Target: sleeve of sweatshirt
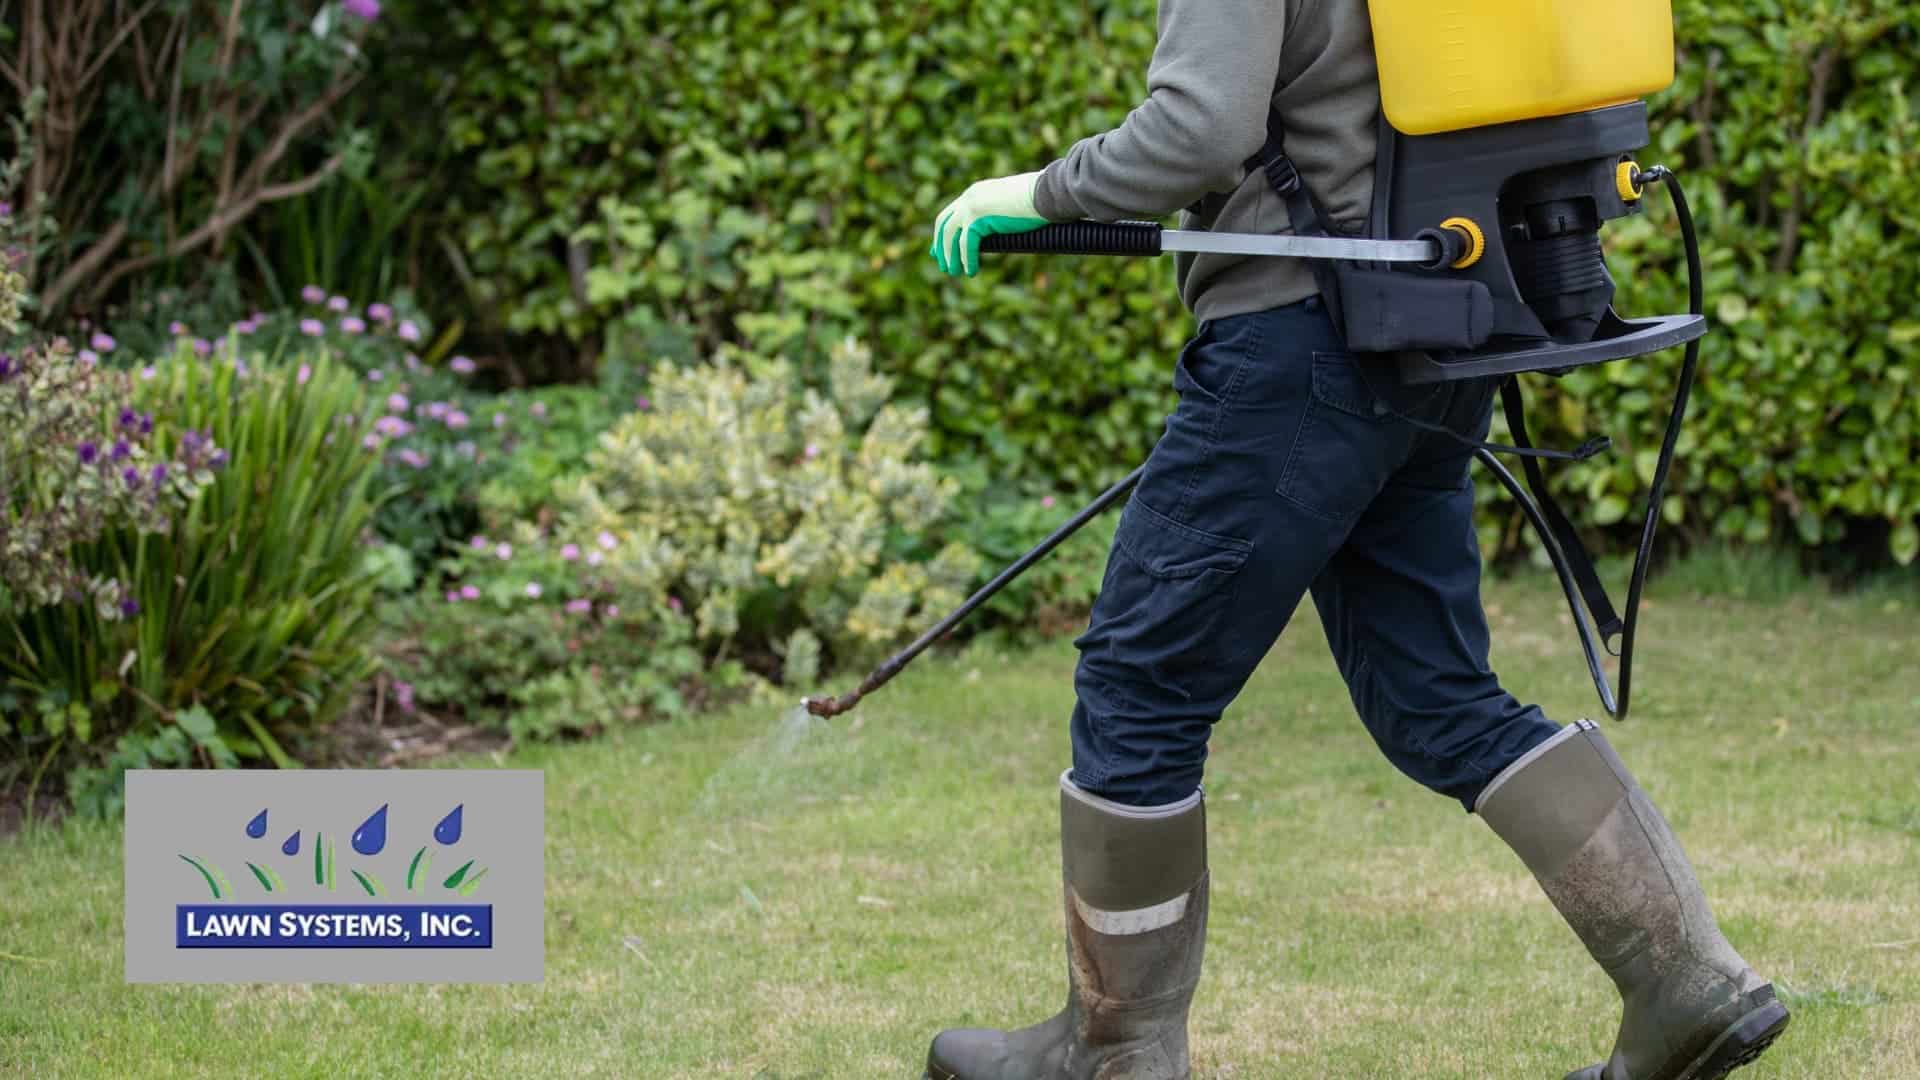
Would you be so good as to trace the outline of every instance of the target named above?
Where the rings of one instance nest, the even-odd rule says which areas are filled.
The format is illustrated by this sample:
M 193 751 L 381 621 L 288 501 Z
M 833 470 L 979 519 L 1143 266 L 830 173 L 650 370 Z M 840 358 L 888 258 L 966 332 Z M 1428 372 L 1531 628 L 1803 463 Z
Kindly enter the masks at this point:
M 1243 163 L 1264 145 L 1267 117 L 1278 71 L 1286 18 L 1284 0 L 1160 0 L 1159 38 L 1148 71 L 1149 95 L 1115 130 L 1083 139 L 1043 170 L 1035 191 L 1036 210 L 1051 221 L 1166 216 L 1208 193 L 1233 186 Z

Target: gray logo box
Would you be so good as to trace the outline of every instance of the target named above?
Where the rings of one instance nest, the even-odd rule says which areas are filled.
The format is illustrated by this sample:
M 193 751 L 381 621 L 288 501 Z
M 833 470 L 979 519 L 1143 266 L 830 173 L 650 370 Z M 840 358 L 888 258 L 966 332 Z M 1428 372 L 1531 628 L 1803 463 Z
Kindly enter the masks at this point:
M 544 777 L 538 770 L 131 770 L 125 775 L 125 981 L 132 983 L 501 983 L 542 981 L 544 974 Z M 457 836 L 448 818 L 459 808 Z

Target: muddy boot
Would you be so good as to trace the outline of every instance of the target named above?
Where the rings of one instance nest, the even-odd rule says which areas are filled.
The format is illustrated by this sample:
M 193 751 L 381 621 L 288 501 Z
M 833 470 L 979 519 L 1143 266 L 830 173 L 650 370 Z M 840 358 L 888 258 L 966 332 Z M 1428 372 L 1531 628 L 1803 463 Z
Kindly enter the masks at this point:
M 1204 805 L 1199 791 L 1179 803 L 1149 808 L 1127 807 L 1081 791 L 1062 773 L 1061 821 L 1069 986 L 1065 1009 L 1042 1024 L 1015 1031 L 964 1029 L 941 1032 L 931 1043 L 925 1076 L 931 1080 L 1183 1080 L 1190 1076 L 1187 1030 L 1188 1008 L 1201 971 L 1208 892 Z
M 1757 975 L 1722 936 L 1691 867 L 1671 829 L 1593 723 L 1584 720 L 1567 727 L 1502 772 L 1479 797 L 1475 810 L 1519 855 L 1593 957 L 1614 980 L 1624 1000 L 1624 1018 L 1609 1061 L 1570 1073 L 1567 1080 L 1714 1080 L 1758 1057 L 1786 1027 L 1790 1016 L 1768 982 Z

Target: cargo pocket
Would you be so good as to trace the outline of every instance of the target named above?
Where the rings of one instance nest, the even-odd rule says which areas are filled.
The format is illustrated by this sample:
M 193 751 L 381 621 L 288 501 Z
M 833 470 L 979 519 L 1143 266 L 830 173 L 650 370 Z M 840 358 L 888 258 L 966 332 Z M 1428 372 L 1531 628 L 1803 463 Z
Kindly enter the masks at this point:
M 1232 581 L 1254 550 L 1250 541 L 1210 533 L 1175 522 L 1135 498 L 1128 501 L 1115 534 L 1116 563 L 1096 603 L 1096 614 L 1083 643 L 1100 649 L 1122 669 L 1151 680 L 1159 694 L 1139 688 L 1127 696 L 1146 701 L 1170 693 L 1186 701 L 1215 695 L 1212 676 L 1222 651 L 1222 634 L 1230 628 L 1237 594 Z

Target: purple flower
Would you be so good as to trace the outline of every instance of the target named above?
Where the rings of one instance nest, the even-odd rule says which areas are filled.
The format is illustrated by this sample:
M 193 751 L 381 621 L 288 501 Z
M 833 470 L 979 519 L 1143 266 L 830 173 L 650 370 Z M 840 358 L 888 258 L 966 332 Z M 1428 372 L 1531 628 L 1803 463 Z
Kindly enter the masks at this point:
M 580 549 L 578 545 L 573 543 L 568 543 L 562 547 L 560 554 L 562 559 L 569 562 L 576 561 L 580 558 Z
M 815 459 L 819 453 L 819 448 L 814 444 L 810 443 L 805 446 L 804 453 L 804 457 L 809 460 Z
M 128 617 L 132 617 L 138 614 L 141 609 L 139 604 L 135 599 L 128 597 L 121 601 L 119 608 L 123 616 Z
M 447 603 L 456 603 L 460 601 L 461 597 L 457 590 L 448 590 L 445 595 Z
M 478 588 L 472 584 L 467 584 L 462 586 L 460 593 L 463 599 L 470 600 L 478 599 L 480 595 Z
M 566 611 L 571 614 L 586 614 L 590 612 L 592 607 L 592 601 L 583 598 L 570 601 L 566 606 Z
M 118 346 L 114 338 L 104 332 L 96 332 L 91 338 L 89 343 L 92 349 L 101 353 L 110 353 Z
M 618 540 L 611 532 L 603 530 L 598 534 L 597 542 L 602 549 L 609 551 L 613 550 L 618 544 Z
M 320 320 L 312 318 L 301 319 L 298 330 L 304 335 L 312 337 L 318 337 L 325 333 L 325 326 Z
M 605 617 L 610 619 L 618 617 L 619 613 L 619 609 L 617 605 L 609 604 L 604 607 L 604 613 Z
M 395 392 L 389 395 L 387 402 L 388 407 L 391 411 L 404 413 L 410 406 L 408 398 L 403 394 Z
M 301 297 L 306 303 L 316 305 L 323 303 L 327 297 L 327 293 L 319 285 L 306 285 L 301 292 Z
M 223 468 L 229 462 L 229 453 L 224 449 L 216 449 L 209 460 L 210 467 L 217 471 Z M 331 434 L 327 439 L 331 442 Z
M 649 411 L 651 407 L 650 399 L 644 395 L 636 396 L 635 403 L 636 408 L 640 411 Z
M 310 364 L 302 363 L 296 374 L 296 378 L 297 384 L 302 385 L 306 384 L 311 377 L 312 371 Z
M 90 368 L 96 365 L 99 360 L 99 355 L 90 349 L 82 349 L 77 354 L 77 358 L 83 367 Z
M 130 456 L 131 448 L 126 439 L 117 439 L 110 453 L 110 460 L 114 463 L 120 463 Z
M 526 585 L 525 590 L 527 597 L 538 599 L 542 594 L 543 590 L 539 583 L 535 582 L 531 582 Z
M 405 365 L 408 371 L 418 371 L 421 365 L 417 356 L 409 352 L 405 357 Z
M 78 449 L 78 458 L 82 465 L 92 465 L 98 456 L 98 446 L 89 440 L 81 443 Z
M 456 409 L 448 413 L 445 419 L 446 426 L 451 429 L 458 430 L 466 428 L 470 422 L 469 417 L 462 411 Z
M 464 375 L 474 373 L 477 369 L 477 364 L 470 358 L 462 355 L 453 357 L 449 362 L 449 366 L 452 371 Z
M 475 443 L 469 440 L 463 440 L 456 444 L 455 449 L 456 453 L 464 458 L 473 459 L 477 453 L 477 447 Z
M 164 484 L 168 476 L 168 471 L 164 463 L 156 463 L 152 470 L 152 482 L 156 488 Z
M 411 713 L 415 711 L 415 690 L 411 683 L 397 679 L 394 684 L 394 690 L 396 702 L 404 712 Z
M 470 546 L 475 550 L 483 550 L 487 548 L 490 542 L 484 536 L 476 535 L 470 539 Z
M 384 378 L 384 372 L 380 369 L 371 369 L 366 376 L 367 380 L 371 382 L 381 382 Z
M 392 321 L 394 314 L 392 307 L 384 303 L 375 302 L 367 308 L 367 316 L 377 323 L 384 324 Z
M 506 561 L 511 559 L 513 553 L 511 545 L 505 542 L 501 542 L 496 545 L 494 549 L 494 553 L 499 560 Z
M 388 415 L 381 418 L 374 423 L 375 430 L 386 437 L 397 439 L 402 438 L 412 433 L 414 426 L 401 417 Z
M 236 322 L 231 328 L 232 334 L 240 336 L 248 336 L 258 331 L 258 324 L 249 319 Z
M 151 365 L 147 365 L 142 368 L 140 372 L 140 378 L 143 380 L 150 380 L 157 377 L 157 368 Z
M 378 0 L 342 0 L 342 9 L 348 14 L 369 22 L 375 20 L 380 14 L 381 6 Z
M 14 359 L 11 355 L 0 354 L 0 382 L 4 382 L 10 375 L 14 366 Z
M 347 316 L 340 321 L 340 327 L 343 332 L 353 336 L 366 332 L 367 326 L 363 320 L 355 316 Z
M 117 418 L 118 426 L 124 429 L 130 429 L 138 426 L 139 414 L 130 407 L 123 407 Z
M 153 427 L 153 415 L 149 412 L 141 414 L 138 427 L 139 434 L 143 436 L 151 434 Z
M 1056 498 L 1052 495 L 1045 495 L 1040 502 L 1043 509 L 1052 509 L 1056 503 Z
M 189 328 L 183 323 L 179 321 L 173 321 L 169 326 L 169 334 L 175 337 L 186 336 L 189 332 Z
M 507 417 L 505 413 L 496 412 L 493 416 L 492 422 L 495 429 L 503 428 L 507 423 Z
M 604 554 L 598 550 L 588 552 L 586 560 L 590 566 L 599 566 L 604 562 L 605 558 Z
M 0 200 L 0 218 L 9 217 L 12 213 L 12 207 L 10 202 Z
M 196 338 L 193 343 L 193 348 L 196 354 L 202 357 L 210 355 L 213 350 L 213 345 L 208 339 L 202 338 Z
M 369 433 L 363 437 L 362 444 L 364 449 L 371 450 L 378 450 L 382 444 L 379 436 L 375 434 Z
M 126 486 L 131 489 L 138 489 L 141 479 L 139 471 L 136 467 L 130 466 L 123 471 L 122 476 L 123 481 Z
M 398 456 L 403 463 L 417 470 L 426 468 L 429 460 L 417 450 L 410 448 L 400 450 Z
M 437 401 L 427 404 L 426 409 L 426 415 L 432 419 L 445 419 L 452 408 L 447 402 Z
M 422 334 L 420 328 L 409 319 L 401 322 L 397 330 L 398 336 L 404 341 L 410 343 L 417 343 L 421 340 Z
M 333 296 L 327 302 L 327 306 L 330 311 L 337 313 L 344 313 L 349 310 L 351 306 L 349 301 L 343 296 Z
M 673 612 L 680 613 L 683 611 L 683 604 L 677 596 L 668 596 L 668 605 Z

